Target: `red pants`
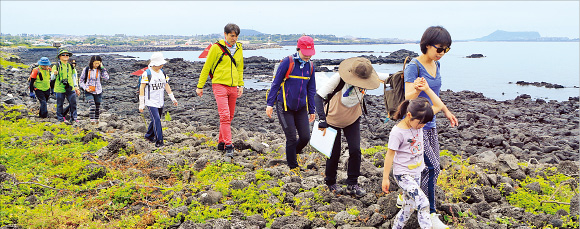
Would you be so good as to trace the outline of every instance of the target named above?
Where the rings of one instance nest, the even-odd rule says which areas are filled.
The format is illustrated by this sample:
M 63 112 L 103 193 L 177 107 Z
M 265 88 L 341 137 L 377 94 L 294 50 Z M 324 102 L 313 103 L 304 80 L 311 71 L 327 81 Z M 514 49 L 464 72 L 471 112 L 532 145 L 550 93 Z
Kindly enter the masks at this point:
M 234 117 L 235 108 L 236 104 L 236 100 L 238 96 L 238 91 L 237 87 L 232 87 L 220 84 L 212 84 L 213 91 L 217 104 L 220 121 L 219 142 L 224 142 L 226 146 L 232 144 L 231 128 L 231 123 Z

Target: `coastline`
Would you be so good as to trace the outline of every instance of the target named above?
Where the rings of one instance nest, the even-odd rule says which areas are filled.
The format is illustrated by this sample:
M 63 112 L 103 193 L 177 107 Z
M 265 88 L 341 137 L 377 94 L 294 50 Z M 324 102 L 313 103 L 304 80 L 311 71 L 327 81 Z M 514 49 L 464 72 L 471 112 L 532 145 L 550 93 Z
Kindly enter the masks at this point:
M 483 227 L 498 223 L 494 217 L 512 217 L 516 216 L 534 226 L 545 225 L 558 217 L 548 214 L 535 215 L 515 208 L 506 199 L 509 194 L 517 192 L 517 183 L 529 176 L 541 175 L 539 171 L 551 166 L 557 168 L 558 173 L 572 175 L 578 181 L 579 119 L 579 103 L 578 96 L 564 102 L 535 100 L 523 95 L 511 100 L 499 101 L 484 97 L 481 93 L 466 91 L 441 91 L 442 99 L 459 120 L 459 127 L 450 127 L 444 116 L 437 116 L 439 138 L 441 149 L 469 163 L 474 169 L 474 178 L 478 178 L 477 186 L 468 187 L 465 195 L 469 201 L 450 202 L 443 196 L 437 196 L 437 202 L 446 216 L 455 217 L 458 211 L 465 212 L 469 211 L 478 216 L 477 221 L 465 219 L 463 223 L 468 228 Z M 167 166 L 188 161 L 187 165 L 200 171 L 223 158 L 213 147 L 203 144 L 203 139 L 187 137 L 186 133 L 193 132 L 202 134 L 210 139 L 217 139 L 215 128 L 219 125 L 217 110 L 210 83 L 206 84 L 203 97 L 192 96 L 202 64 L 177 58 L 169 60 L 165 68 L 171 79 L 170 83 L 180 106 L 172 108 L 166 100 L 166 111 L 171 114 L 171 121 L 164 121 L 166 139 L 173 144 L 167 151 L 159 152 L 140 137 L 147 128 L 138 112 L 133 89 L 137 78 L 128 74 L 147 65 L 146 61 L 118 60 L 118 55 L 102 55 L 113 79 L 104 83 L 103 122 L 97 127 L 88 125 L 88 104 L 80 98 L 78 109 L 81 122 L 73 127 L 95 133 L 109 141 L 109 146 L 87 155 L 98 158 L 97 163 L 129 165 L 113 148 L 132 142 L 135 146 L 135 154 L 143 155 L 150 167 L 156 169 L 152 173 L 141 172 L 140 176 L 153 176 L 163 182 L 172 176 Z M 235 162 L 250 173 L 260 169 L 266 170 L 275 178 L 285 183 L 280 187 L 286 196 L 281 202 L 290 203 L 298 209 L 303 205 L 294 203 L 294 198 L 313 202 L 304 191 L 323 186 L 324 157 L 310 148 L 305 149 L 308 153 L 300 155 L 305 171 L 302 178 L 289 176 L 284 160 L 284 135 L 276 118 L 270 119 L 264 115 L 266 90 L 245 89 L 243 96 L 238 99 L 236 113 L 232 128 L 237 153 Z M 327 192 L 321 192 L 326 205 L 311 203 L 309 210 L 326 215 L 340 226 L 362 226 L 390 228 L 390 220 L 398 210 L 394 205 L 397 192 L 385 196 L 380 190 L 381 168 L 384 150 L 363 155 L 360 183 L 371 194 L 360 200 L 346 196 L 336 197 Z M 41 122 L 55 123 L 54 113 L 49 111 L 49 118 L 42 120 L 35 117 L 38 107 L 38 102 L 29 98 L 25 87 L 29 72 L 0 69 L 5 81 L 0 83 L 2 94 L 0 100 L 6 105 L 25 105 L 24 111 L 32 111 L 19 117 Z M 366 100 L 369 113 L 361 119 L 361 148 L 366 149 L 386 145 L 389 131 L 395 123 L 391 121 L 384 123 L 385 114 L 382 96 L 369 96 Z M 281 213 L 272 221 L 271 228 L 281 228 L 285 224 L 303 223 L 315 227 L 323 227 L 331 223 L 300 216 L 287 216 Z M 258 58 L 254 58 L 247 63 L 248 76 L 271 74 L 274 62 Z M 253 216 L 232 216 L 230 220 L 222 219 L 204 224 L 212 228 L 224 220 L 229 224 L 252 225 Z M 346 206 L 356 205 L 363 216 L 368 216 L 368 220 L 350 220 Z M 216 190 L 195 191 L 189 198 L 184 194 L 174 194 L 182 198 L 202 201 L 205 194 Z M 257 182 L 255 178 L 242 179 L 229 185 L 245 188 Z M 452 156 L 443 156 L 441 165 L 447 170 L 452 170 L 458 162 L 451 161 Z M 208 205 L 217 208 L 228 204 L 218 201 Z M 346 177 L 346 173 L 339 173 L 339 184 Z M 86 62 L 89 57 L 79 57 L 76 62 Z M 192 221 L 184 221 L 181 225 L 193 225 Z M 50 106 L 55 104 L 53 96 L 49 101 Z M 178 208 L 164 208 L 171 211 Z M 409 226 L 414 225 L 410 219 Z

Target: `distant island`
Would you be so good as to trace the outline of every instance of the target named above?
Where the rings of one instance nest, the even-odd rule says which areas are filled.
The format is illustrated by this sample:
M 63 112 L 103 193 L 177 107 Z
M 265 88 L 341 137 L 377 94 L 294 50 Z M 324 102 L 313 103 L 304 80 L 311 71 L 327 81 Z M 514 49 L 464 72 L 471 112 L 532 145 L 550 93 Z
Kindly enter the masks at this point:
M 496 30 L 496 31 L 486 36 L 479 38 L 474 39 L 469 41 L 578 41 L 578 39 L 572 39 L 565 37 L 542 37 L 539 32 L 531 31 L 517 32 L 513 32 L 500 30 Z

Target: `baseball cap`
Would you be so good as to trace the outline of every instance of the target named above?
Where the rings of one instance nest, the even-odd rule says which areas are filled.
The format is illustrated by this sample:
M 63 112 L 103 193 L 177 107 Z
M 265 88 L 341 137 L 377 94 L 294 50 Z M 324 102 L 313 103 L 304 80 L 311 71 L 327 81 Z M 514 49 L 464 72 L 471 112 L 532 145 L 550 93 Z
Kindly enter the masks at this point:
M 315 55 L 315 52 L 313 38 L 312 38 L 309 36 L 303 36 L 298 39 L 297 46 L 299 48 L 303 55 L 307 56 L 311 56 Z

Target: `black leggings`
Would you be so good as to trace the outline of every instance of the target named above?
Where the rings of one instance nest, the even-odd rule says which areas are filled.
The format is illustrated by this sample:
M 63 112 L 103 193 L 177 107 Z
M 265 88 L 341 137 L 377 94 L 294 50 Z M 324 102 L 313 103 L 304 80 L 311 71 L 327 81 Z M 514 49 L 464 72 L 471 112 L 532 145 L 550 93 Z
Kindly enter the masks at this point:
M 353 185 L 358 184 L 358 178 L 360 175 L 361 153 L 360 146 L 360 116 L 354 123 L 344 128 L 339 128 L 329 125 L 331 127 L 337 130 L 337 133 L 332 151 L 331 156 L 326 162 L 325 179 L 325 183 L 329 186 L 336 183 L 336 179 L 338 166 L 341 152 L 341 130 L 343 131 L 348 144 L 349 156 L 347 167 L 347 178 L 346 183 L 349 185 Z
M 284 111 L 284 107 L 282 103 L 278 101 L 276 108 L 278 119 L 281 125 L 286 137 L 286 157 L 288 165 L 291 169 L 295 168 L 299 166 L 297 162 L 297 153 L 301 153 L 302 149 L 307 145 L 310 139 L 310 128 L 309 124 L 307 108 L 306 106 L 301 109 L 297 111 L 287 110 L 289 111 Z M 296 133 L 298 131 L 298 138 L 297 140 Z

